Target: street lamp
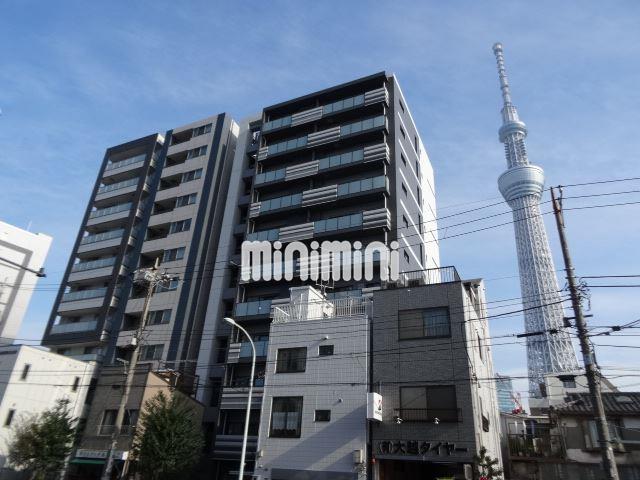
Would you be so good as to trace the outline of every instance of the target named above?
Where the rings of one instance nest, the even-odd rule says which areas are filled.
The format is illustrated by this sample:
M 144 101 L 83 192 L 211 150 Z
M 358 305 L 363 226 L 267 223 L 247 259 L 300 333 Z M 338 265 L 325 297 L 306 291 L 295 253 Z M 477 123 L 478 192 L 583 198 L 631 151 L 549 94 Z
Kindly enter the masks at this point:
M 250 419 L 252 395 L 256 360 L 256 352 L 254 343 L 247 331 L 233 319 L 229 317 L 224 317 L 224 321 L 237 328 L 242 331 L 249 341 L 252 349 L 252 363 L 249 384 L 248 396 L 243 438 L 240 462 L 240 466 L 238 479 L 243 480 L 244 476 L 244 472 L 247 442 Z

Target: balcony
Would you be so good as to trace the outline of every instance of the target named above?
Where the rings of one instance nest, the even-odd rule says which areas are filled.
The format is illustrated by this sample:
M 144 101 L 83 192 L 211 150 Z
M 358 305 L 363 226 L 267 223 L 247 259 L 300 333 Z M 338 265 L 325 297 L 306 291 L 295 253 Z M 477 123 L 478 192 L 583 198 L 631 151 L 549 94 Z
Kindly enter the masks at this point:
M 82 290 L 64 293 L 62 298 L 62 302 L 70 302 L 74 301 L 90 299 L 100 297 L 104 297 L 105 293 L 106 295 L 107 287 L 92 289 Z
M 436 420 L 440 423 L 454 423 L 463 421 L 462 420 L 461 408 L 436 409 L 432 408 L 427 409 L 419 408 L 404 408 L 399 409 L 394 409 L 396 416 L 403 420 L 401 422 L 436 422 Z
M 130 172 L 143 166 L 145 162 L 147 156 L 146 152 L 132 157 L 127 158 L 123 160 L 113 162 L 109 162 L 106 166 L 104 172 L 103 177 L 111 177 L 120 175 L 126 172 Z
M 67 355 L 67 356 L 74 359 L 79 361 L 92 362 L 102 362 L 103 358 L 103 355 L 99 353 L 85 353 L 87 354 Z
M 561 435 L 552 435 L 548 434 L 542 435 L 516 434 L 508 434 L 508 444 L 510 455 L 514 457 L 528 458 L 532 459 L 537 458 L 565 458 L 565 449 L 563 439 Z
M 379 102 L 384 101 L 388 104 L 388 92 L 385 86 L 362 94 L 349 97 L 318 107 L 299 112 L 264 123 L 262 129 L 263 134 L 315 121 L 345 111 L 359 108 Z
M 91 321 L 78 322 L 62 323 L 56 324 L 51 327 L 50 334 L 54 335 L 59 334 L 94 331 L 97 327 L 97 323 L 96 319 Z
M 274 324 L 279 323 L 287 323 L 299 321 L 327 319 L 334 318 L 345 318 L 365 315 L 369 312 L 370 300 L 362 297 L 352 297 L 348 298 L 337 299 L 332 301 L 326 300 L 319 302 L 303 304 L 291 304 L 293 303 L 275 305 L 272 307 L 271 316 Z
M 107 258 L 91 261 L 78 263 L 73 266 L 70 274 L 67 280 L 70 283 L 80 282 L 102 278 L 108 278 L 112 276 L 114 272 L 114 268 L 116 257 Z
M 114 183 L 103 185 L 99 187 L 95 197 L 95 203 L 116 197 L 127 195 L 131 196 L 137 190 L 140 179 L 139 177 L 135 177 Z M 146 184 L 145 187 L 149 187 Z
M 87 223 L 87 227 L 101 223 L 112 222 L 117 220 L 126 219 L 129 215 L 132 207 L 132 203 L 128 202 L 101 209 L 93 210 L 90 214 Z
M 239 318 L 253 317 L 260 318 L 268 318 L 271 310 L 271 300 L 261 300 L 257 301 L 253 301 L 241 303 L 236 304 L 235 309 L 235 316 Z
M 458 272 L 454 266 L 446 266 L 443 267 L 400 273 L 397 281 L 391 281 L 387 282 L 386 288 L 401 287 L 415 287 L 425 285 L 429 285 L 461 281 Z
M 77 313 L 94 311 L 102 306 L 104 302 L 107 289 L 105 288 L 95 288 L 97 289 L 82 290 L 65 293 L 58 307 L 58 312 L 60 314 L 73 311 Z M 113 297 L 111 306 L 115 306 L 117 304 L 117 300 Z
M 230 343 L 227 355 L 227 363 L 237 363 L 241 360 L 250 360 L 252 357 L 252 353 L 251 344 L 248 342 L 237 343 Z M 256 357 L 266 357 L 268 350 L 268 340 L 255 341 Z M 264 386 L 260 385 L 256 384 L 256 386 Z
M 243 435 L 217 434 L 215 444 L 213 455 L 213 459 L 218 460 L 234 460 L 237 462 L 239 459 L 243 441 Z M 258 436 L 247 436 L 247 450 L 246 455 L 247 459 L 254 459 L 257 446 Z

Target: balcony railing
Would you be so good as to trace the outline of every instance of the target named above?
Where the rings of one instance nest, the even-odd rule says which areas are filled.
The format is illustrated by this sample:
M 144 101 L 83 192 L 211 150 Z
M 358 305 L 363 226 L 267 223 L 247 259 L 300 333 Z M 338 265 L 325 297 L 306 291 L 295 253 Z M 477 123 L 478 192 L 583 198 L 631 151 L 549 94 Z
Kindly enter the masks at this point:
M 106 294 L 108 288 L 105 287 L 101 288 L 87 290 L 83 290 L 64 293 L 62 299 L 63 302 L 83 300 L 102 297 Z
M 236 317 L 241 317 L 261 315 L 269 315 L 271 308 L 271 300 L 261 300 L 259 301 L 253 301 L 241 303 L 236 304 L 235 313 Z
M 146 153 L 138 155 L 122 160 L 108 163 L 106 167 L 105 166 L 105 171 L 113 170 L 116 169 L 138 163 L 143 163 L 146 158 Z
M 121 237 L 124 233 L 124 229 L 117 229 L 100 233 L 86 236 L 81 239 L 80 244 L 83 245 L 99 242 L 116 238 Z
M 359 297 L 351 297 L 331 301 L 327 300 L 320 300 L 315 302 L 282 304 L 272 306 L 271 316 L 273 319 L 273 323 L 285 323 L 297 321 L 313 320 L 345 317 L 349 317 L 367 314 L 370 303 L 370 299 Z
M 86 271 L 96 269 L 112 266 L 115 265 L 116 257 L 110 257 L 101 259 L 83 262 L 78 263 L 74 264 L 71 271 L 74 272 Z
M 460 281 L 460 278 L 454 266 L 446 266 L 444 267 L 413 271 L 400 273 L 397 281 L 391 281 L 387 282 L 387 287 L 392 286 L 402 286 L 406 287 L 444 283 Z
M 101 362 L 103 358 L 102 354 L 98 353 L 85 353 L 87 354 L 66 355 L 72 358 L 80 361 L 84 361 L 86 362 L 90 361 Z
M 257 357 L 263 356 L 267 356 L 268 346 L 268 340 L 263 340 L 254 342 Z M 252 356 L 252 351 L 250 342 L 242 342 L 240 347 L 239 358 L 248 358 Z
M 249 377 L 238 377 L 228 381 L 225 385 L 225 387 L 236 388 L 247 388 L 249 385 Z M 254 378 L 254 387 L 264 387 L 264 378 Z
M 132 203 L 124 203 L 101 209 L 98 209 L 91 212 L 89 218 L 96 218 L 125 211 L 130 210 L 132 206 Z
M 115 191 L 132 186 L 137 185 L 139 181 L 139 177 L 136 177 L 119 182 L 111 184 L 99 186 L 97 193 L 99 194 Z
M 508 434 L 508 445 L 511 456 L 528 457 L 551 457 L 560 458 L 564 457 L 565 451 L 562 435 L 540 435 L 518 434 Z
M 112 435 L 116 429 L 116 425 L 101 425 L 98 431 L 98 435 L 103 436 Z M 135 426 L 129 425 L 123 425 L 120 430 L 120 435 L 126 436 L 133 435 L 135 431 Z
M 398 409 L 394 409 L 396 416 L 404 422 L 441 422 L 445 423 L 458 422 L 462 421 L 461 409 L 457 408 L 440 409 L 432 408 L 427 409 L 421 408 L 402 408 Z
M 92 321 L 76 322 L 52 325 L 50 333 L 53 334 L 58 334 L 78 332 L 92 331 L 96 329 L 97 324 L 97 320 L 90 320 Z

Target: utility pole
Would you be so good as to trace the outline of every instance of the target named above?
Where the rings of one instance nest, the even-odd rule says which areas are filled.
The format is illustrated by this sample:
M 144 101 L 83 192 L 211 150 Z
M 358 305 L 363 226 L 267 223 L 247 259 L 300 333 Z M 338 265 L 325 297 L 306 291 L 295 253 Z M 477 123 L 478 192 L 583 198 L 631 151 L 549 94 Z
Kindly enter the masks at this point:
M 550 188 L 553 208 L 560 240 L 567 278 L 575 319 L 591 400 L 594 411 L 602 458 L 603 469 L 608 480 L 618 480 L 619 478 L 601 394 L 600 373 L 595 361 L 595 354 L 587 337 L 587 325 L 583 313 L 572 262 L 565 233 L 565 228 L 562 210 L 562 188 L 558 187 L 560 197 L 556 198 L 554 188 Z
M 114 462 L 114 455 L 122 428 L 129 396 L 133 384 L 138 358 L 140 345 L 146 324 L 150 305 L 150 301 L 156 287 L 166 283 L 170 276 L 158 273 L 159 259 L 156 259 L 154 267 L 146 269 L 139 269 L 134 272 L 134 284 L 142 285 L 146 287 L 146 293 L 140 322 L 135 334 L 131 340 L 131 357 L 126 370 L 126 378 L 122 397 L 121 397 L 114 427 L 111 438 L 111 443 L 102 477 L 102 480 L 110 480 Z

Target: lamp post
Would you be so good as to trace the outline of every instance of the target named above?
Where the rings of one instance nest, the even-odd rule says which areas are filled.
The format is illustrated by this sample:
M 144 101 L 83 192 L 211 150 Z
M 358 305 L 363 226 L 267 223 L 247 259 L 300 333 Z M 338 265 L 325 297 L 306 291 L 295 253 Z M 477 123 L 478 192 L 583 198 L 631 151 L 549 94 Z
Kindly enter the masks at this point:
M 249 384 L 248 396 L 246 412 L 243 438 L 238 479 L 243 480 L 244 476 L 244 472 L 248 432 L 250 420 L 251 405 L 256 359 L 256 352 L 254 343 L 247 331 L 243 327 L 236 323 L 234 319 L 225 316 L 224 320 L 241 331 L 242 331 L 249 341 L 252 349 L 252 363 Z

